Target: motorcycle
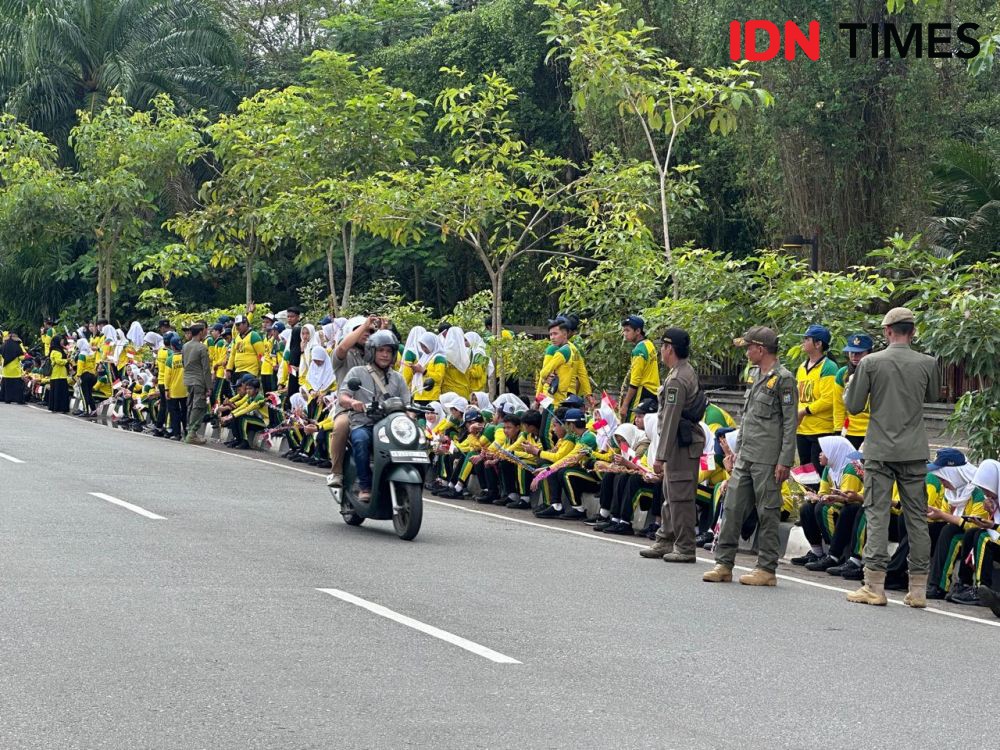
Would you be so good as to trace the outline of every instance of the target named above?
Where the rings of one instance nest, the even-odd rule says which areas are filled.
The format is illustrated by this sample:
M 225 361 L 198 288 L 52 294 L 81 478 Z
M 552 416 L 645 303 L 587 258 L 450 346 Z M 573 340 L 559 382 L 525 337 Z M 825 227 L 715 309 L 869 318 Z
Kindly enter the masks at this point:
M 376 396 L 365 413 L 374 420 L 372 446 L 372 489 L 369 501 L 360 501 L 355 463 L 348 442 L 342 487 L 328 487 L 344 519 L 349 526 L 359 526 L 366 520 L 392 520 L 396 534 L 402 539 L 409 541 L 416 537 L 422 522 L 422 493 L 424 478 L 430 463 L 426 438 L 416 422 L 407 412 L 420 412 L 424 409 L 406 406 L 401 399 L 394 397 L 380 398 Z M 351 391 L 365 390 L 359 380 L 349 380 L 346 387 Z

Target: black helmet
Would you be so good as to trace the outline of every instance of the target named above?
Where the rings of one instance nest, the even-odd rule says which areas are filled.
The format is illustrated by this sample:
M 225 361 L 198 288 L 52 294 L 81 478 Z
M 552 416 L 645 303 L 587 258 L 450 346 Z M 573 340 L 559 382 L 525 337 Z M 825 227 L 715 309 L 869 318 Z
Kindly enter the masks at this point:
M 390 367 L 394 365 L 396 357 L 398 357 L 398 340 L 391 331 L 382 329 L 370 335 L 365 345 L 365 362 L 368 364 L 373 364 L 376 350 L 382 347 L 392 347 L 394 354 L 393 362 Z

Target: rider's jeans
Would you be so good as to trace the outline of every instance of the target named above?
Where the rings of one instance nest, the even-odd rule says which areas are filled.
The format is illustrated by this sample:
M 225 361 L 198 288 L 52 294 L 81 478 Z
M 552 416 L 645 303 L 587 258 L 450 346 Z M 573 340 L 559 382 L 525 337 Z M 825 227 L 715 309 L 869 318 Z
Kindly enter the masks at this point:
M 373 426 L 364 426 L 352 429 L 350 436 L 352 454 L 355 464 L 358 481 L 361 489 L 367 491 L 372 490 L 372 481 L 371 460 L 373 436 Z

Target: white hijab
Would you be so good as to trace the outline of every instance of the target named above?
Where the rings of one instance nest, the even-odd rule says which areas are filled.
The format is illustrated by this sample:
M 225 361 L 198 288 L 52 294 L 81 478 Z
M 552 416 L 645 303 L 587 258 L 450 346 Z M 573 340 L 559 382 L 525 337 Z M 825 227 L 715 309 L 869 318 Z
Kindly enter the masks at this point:
M 306 398 L 300 393 L 295 393 L 290 398 L 290 406 L 293 411 L 304 411 L 308 406 Z
M 637 427 L 630 423 L 618 425 L 614 432 L 614 436 L 624 439 L 630 450 L 634 453 L 639 442 L 646 439 L 646 435 Z
M 715 437 L 713 432 L 709 426 L 703 421 L 699 423 L 703 431 L 705 438 L 705 446 L 703 450 L 703 455 L 714 455 L 715 451 Z
M 824 436 L 819 438 L 819 445 L 822 452 L 826 457 L 827 461 L 826 467 L 833 487 L 840 488 L 843 472 L 850 462 L 847 458 L 855 449 L 847 438 L 840 436 Z
M 117 362 L 128 343 L 128 339 L 125 334 L 121 329 L 115 329 L 115 346 L 112 357 L 112 362 Z
M 479 356 L 488 357 L 485 342 L 480 334 L 473 331 L 465 332 L 465 339 L 470 348 L 470 362 Z M 492 359 L 488 359 L 487 374 L 492 375 L 495 369 Z
M 407 352 L 412 352 L 416 360 L 419 361 L 423 353 L 418 346 L 419 341 L 422 335 L 426 333 L 426 329 L 416 324 L 408 333 L 404 347 L 404 359 Z
M 491 405 L 489 395 L 484 392 L 473 392 L 472 395 L 477 407 L 481 411 L 486 410 L 490 410 Z
M 91 345 L 87 339 L 81 337 L 74 343 L 79 354 L 85 357 L 90 357 L 93 353 Z
M 163 345 L 163 336 L 155 332 L 146 332 L 143 338 L 143 342 L 147 344 L 151 347 L 152 351 L 157 352 Z
M 493 406 L 498 410 L 502 409 L 505 414 L 514 413 L 521 411 L 527 411 L 529 407 L 518 397 L 511 393 L 502 393 L 493 402 Z
M 617 416 L 612 408 L 603 403 L 597 410 L 595 417 L 595 421 L 599 418 L 605 421 L 606 425 L 602 427 L 596 428 L 598 448 L 602 451 L 606 450 L 619 424 Z
M 962 509 L 970 498 L 976 486 L 974 480 L 977 475 L 978 467 L 970 463 L 955 467 L 940 467 L 930 473 L 946 481 L 956 489 L 945 489 L 945 496 L 953 511 Z
M 128 331 L 127 338 L 137 350 L 142 347 L 144 343 L 145 333 L 141 325 L 138 321 L 133 321 Z
M 649 440 L 649 444 L 646 455 L 652 460 L 652 457 L 656 455 L 656 451 L 659 439 L 658 422 L 658 413 L 652 413 L 644 415 L 644 432 Z
M 102 327 L 101 332 L 103 336 L 105 341 L 109 343 L 113 343 L 116 341 L 117 335 L 114 327 L 109 324 L 107 324 Z
M 457 326 L 452 326 L 445 332 L 444 352 L 449 364 L 464 374 L 468 370 L 471 363 L 469 347 L 467 346 L 463 330 Z
M 469 404 L 468 400 L 453 392 L 447 392 L 440 395 L 440 404 L 446 410 L 454 408 L 460 411 L 463 415 L 468 409 Z
M 310 364 L 308 374 L 308 381 L 316 392 L 324 391 L 334 382 L 334 371 L 327 352 L 322 346 L 311 347 Z
M 421 332 L 416 335 L 413 347 L 418 356 L 418 363 L 425 368 L 435 357 L 443 352 L 442 345 L 439 337 L 418 326 Z M 415 396 L 419 395 L 424 389 L 424 373 L 414 373 L 411 382 L 411 393 Z M 413 333 L 412 330 L 406 342 L 410 342 Z M 425 353 L 420 344 L 430 350 Z
M 985 459 L 979 466 L 973 480 L 973 484 L 981 488 L 989 491 L 996 495 L 1000 495 L 1000 462 L 993 459 Z M 995 543 L 1000 537 L 1000 533 L 991 530 L 987 532 Z M 995 523 L 1000 523 L 1000 506 L 994 514 L 993 519 Z
M 367 320 L 367 316 L 355 316 L 346 320 L 342 326 L 338 339 L 338 341 L 356 329 Z

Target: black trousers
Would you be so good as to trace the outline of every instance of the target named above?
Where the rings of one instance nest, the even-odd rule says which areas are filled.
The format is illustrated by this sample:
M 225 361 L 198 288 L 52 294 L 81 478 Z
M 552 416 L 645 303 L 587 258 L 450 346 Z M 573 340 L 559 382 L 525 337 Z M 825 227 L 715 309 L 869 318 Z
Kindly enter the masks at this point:
M 93 390 L 94 386 L 97 382 L 97 378 L 96 374 L 89 372 L 85 372 L 80 377 L 81 392 L 88 412 L 93 412 L 96 408 L 96 404 L 93 395 Z
M 170 432 L 171 436 L 178 436 L 183 435 L 186 430 L 187 414 L 187 398 L 168 398 L 168 407 L 170 418 Z
M 818 435 L 796 435 L 796 442 L 799 459 L 801 465 L 809 464 L 811 463 L 817 472 L 822 472 L 822 467 L 819 459 L 820 451 L 819 438 L 831 435 L 832 433 Z M 807 486 L 814 491 L 818 490 L 818 484 Z
M 156 428 L 163 428 L 167 414 L 169 410 L 168 405 L 168 400 L 165 386 L 158 386 L 159 400 L 159 408 L 156 413 L 155 424 Z

